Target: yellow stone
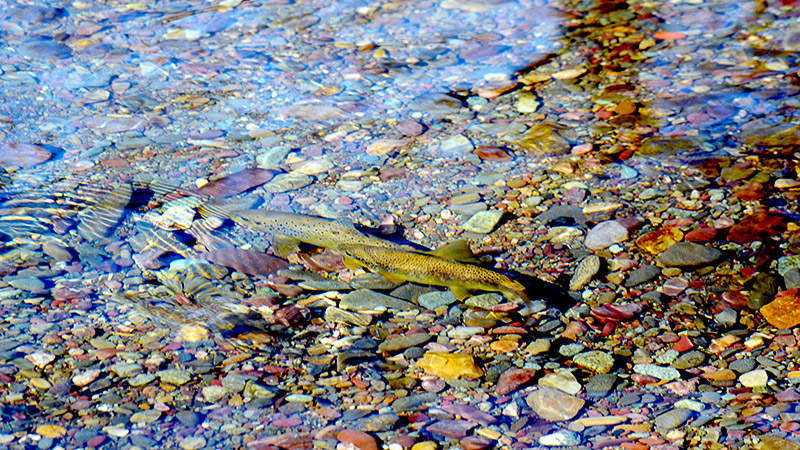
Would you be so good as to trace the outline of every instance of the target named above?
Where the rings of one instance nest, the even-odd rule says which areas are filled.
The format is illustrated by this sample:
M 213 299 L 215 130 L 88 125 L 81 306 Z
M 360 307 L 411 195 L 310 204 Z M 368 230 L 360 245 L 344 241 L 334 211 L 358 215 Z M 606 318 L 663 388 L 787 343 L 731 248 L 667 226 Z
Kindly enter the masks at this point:
M 771 436 L 760 436 L 760 443 L 754 448 L 757 450 L 800 450 L 800 445 L 795 442 Z
M 498 432 L 489 428 L 481 428 L 476 431 L 476 434 L 481 435 L 479 436 L 485 437 L 492 440 L 496 440 L 500 439 L 502 435 Z
M 783 178 L 775 181 L 774 186 L 779 189 L 789 189 L 794 188 L 800 186 L 800 180 L 787 179 Z
M 66 429 L 63 427 L 55 425 L 41 425 L 36 428 L 36 433 L 43 436 L 53 438 L 59 438 L 63 437 L 66 433 Z
M 578 77 L 586 72 L 586 68 L 572 68 L 570 69 L 566 69 L 552 74 L 552 78 L 560 80 L 566 80 L 573 79 Z
M 624 416 L 618 415 L 611 415 L 607 416 L 587 417 L 576 420 L 575 422 L 581 424 L 586 427 L 597 426 L 605 426 L 616 425 L 624 422 L 628 420 L 628 418 Z
M 653 255 L 658 254 L 666 250 L 673 245 L 683 239 L 683 232 L 677 228 L 669 227 L 665 227 L 645 234 L 639 237 L 636 241 L 636 245 L 641 249 Z
M 779 329 L 789 329 L 800 324 L 800 296 L 797 289 L 788 290 L 780 292 L 776 295 L 775 300 L 767 304 L 760 308 L 760 312 L 771 325 Z
M 41 390 L 45 390 L 50 389 L 51 385 L 47 380 L 43 378 L 38 377 L 30 380 L 31 384 L 32 385 L 37 388 Z
M 742 340 L 738 337 L 733 335 L 726 335 L 712 341 L 712 343 L 709 348 L 710 351 L 714 353 L 719 353 L 734 344 Z
M 402 145 L 402 141 L 397 139 L 380 139 L 375 141 L 368 145 L 366 149 L 366 153 L 370 155 L 377 156 L 385 155 L 393 151 L 398 147 Z
M 179 334 L 180 340 L 187 342 L 196 342 L 208 339 L 209 335 L 208 329 L 200 325 L 194 324 L 186 324 L 179 329 Z
M 507 353 L 512 352 L 518 349 L 519 343 L 515 341 L 507 340 L 497 340 L 499 341 L 494 341 L 490 344 L 490 348 L 497 353 Z
M 412 450 L 435 450 L 437 449 L 437 445 L 435 442 L 431 441 L 423 441 L 425 442 L 420 442 L 413 445 L 411 449 Z
M 482 371 L 476 366 L 472 356 L 468 354 L 460 353 L 432 352 L 428 351 L 418 363 L 418 366 L 423 369 L 426 373 L 445 379 L 455 380 L 461 377 L 468 378 L 477 378 L 482 376 Z
M 639 424 L 625 424 L 616 426 L 612 429 L 612 433 L 619 431 L 636 433 L 640 433 L 647 432 L 651 430 L 651 425 L 646 423 Z

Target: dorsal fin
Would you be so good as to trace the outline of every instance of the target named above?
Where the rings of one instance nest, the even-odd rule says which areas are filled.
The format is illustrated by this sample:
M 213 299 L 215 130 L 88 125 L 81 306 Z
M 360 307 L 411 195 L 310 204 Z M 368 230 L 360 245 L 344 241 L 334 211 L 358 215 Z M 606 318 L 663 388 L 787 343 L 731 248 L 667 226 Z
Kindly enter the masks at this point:
M 477 264 L 481 262 L 471 251 L 468 241 L 464 239 L 459 239 L 448 243 L 431 252 L 428 252 L 428 254 L 442 258 L 463 262 Z

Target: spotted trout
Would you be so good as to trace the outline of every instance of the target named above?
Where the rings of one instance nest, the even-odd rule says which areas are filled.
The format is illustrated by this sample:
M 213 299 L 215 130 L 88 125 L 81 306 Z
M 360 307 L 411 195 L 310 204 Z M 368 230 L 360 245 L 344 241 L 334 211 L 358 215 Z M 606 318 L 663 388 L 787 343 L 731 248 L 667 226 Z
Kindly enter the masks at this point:
M 321 217 L 276 211 L 244 209 L 230 212 L 227 217 L 239 224 L 264 231 L 272 235 L 274 253 L 278 256 L 283 257 L 296 250 L 300 242 L 316 246 L 338 250 L 344 245 L 356 245 L 392 249 L 396 251 L 416 251 L 412 247 L 396 243 L 363 233 L 355 228 L 353 224 L 340 220 L 327 219 Z M 457 240 L 427 254 L 462 261 L 477 261 L 464 240 Z
M 523 285 L 497 272 L 478 266 L 415 251 L 405 251 L 392 248 L 353 244 L 343 244 L 337 249 L 343 254 L 345 265 L 352 269 L 362 267 L 382 275 L 389 280 L 395 282 L 410 281 L 416 283 L 448 287 L 460 301 L 467 298 L 471 291 L 484 291 L 499 292 L 510 298 L 519 298 L 528 304 L 528 298 Z

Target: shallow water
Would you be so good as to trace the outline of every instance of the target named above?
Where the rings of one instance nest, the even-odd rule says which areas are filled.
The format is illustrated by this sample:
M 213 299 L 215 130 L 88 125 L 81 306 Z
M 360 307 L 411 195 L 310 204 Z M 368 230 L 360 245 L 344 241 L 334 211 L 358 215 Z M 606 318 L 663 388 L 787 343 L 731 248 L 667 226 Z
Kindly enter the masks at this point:
M 800 12 L 795 1 L 718 2 L 574 1 L 267 2 L 226 0 L 219 2 L 6 2 L 0 9 L 0 238 L 0 409 L 0 443 L 25 447 L 150 447 L 331 446 L 364 438 L 401 445 L 429 440 L 470 448 L 565 445 L 632 446 L 797 445 L 797 337 L 792 328 L 796 291 L 800 125 Z M 498 297 L 460 304 L 436 288 L 420 301 L 421 288 L 391 284 L 378 275 L 347 272 L 336 252 L 308 250 L 279 261 L 265 232 L 201 217 L 202 204 L 220 208 L 268 208 L 349 220 L 380 236 L 434 249 L 458 235 L 487 256 L 485 264 L 525 280 L 534 303 L 525 310 Z M 712 258 L 687 262 L 665 251 L 677 241 L 699 242 L 722 252 Z M 434 351 L 473 355 L 455 364 L 458 380 L 428 367 Z M 583 364 L 592 349 L 612 359 L 613 369 Z M 555 406 L 536 403 L 553 387 L 568 397 Z M 777 313 L 759 309 L 776 298 L 790 305 Z M 374 311 L 374 302 L 395 302 L 389 311 Z M 403 345 L 386 349 L 391 337 L 403 336 Z M 506 392 L 506 375 L 523 383 Z

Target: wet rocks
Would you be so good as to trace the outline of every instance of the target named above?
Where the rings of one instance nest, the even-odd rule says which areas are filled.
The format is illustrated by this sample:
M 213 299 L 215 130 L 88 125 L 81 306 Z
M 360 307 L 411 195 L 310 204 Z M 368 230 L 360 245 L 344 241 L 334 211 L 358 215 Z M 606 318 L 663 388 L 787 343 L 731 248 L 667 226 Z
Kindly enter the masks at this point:
M 481 377 L 483 373 L 476 365 L 471 355 L 460 353 L 430 352 L 429 350 L 417 364 L 421 368 L 427 373 L 448 380 L 461 378 L 461 377 L 469 379 Z
M 393 352 L 420 345 L 430 340 L 432 336 L 427 333 L 410 333 L 412 334 L 390 336 L 378 346 L 378 350 L 382 352 Z
M 515 391 L 534 377 L 536 372 L 534 370 L 512 367 L 503 372 L 500 376 L 495 387 L 495 392 L 499 395 L 505 395 Z
M 503 215 L 503 211 L 491 210 L 477 212 L 465 222 L 461 227 L 466 231 L 483 234 L 490 233 L 496 227 Z
M 339 303 L 339 308 L 365 313 L 378 313 L 389 310 L 406 311 L 417 309 L 415 304 L 393 297 L 373 291 L 362 289 L 351 292 L 344 296 Z
M 634 372 L 656 378 L 660 380 L 674 380 L 680 378 L 680 373 L 675 368 L 656 365 L 657 364 L 635 364 L 633 368 Z
M 717 249 L 690 242 L 678 242 L 656 257 L 659 265 L 667 267 L 685 267 L 690 268 L 708 265 L 714 263 L 722 257 L 722 253 Z
M 691 418 L 693 414 L 693 410 L 682 408 L 675 408 L 656 416 L 655 421 L 656 428 L 663 433 L 681 426 Z
M 578 290 L 584 287 L 599 270 L 600 268 L 600 258 L 595 255 L 589 255 L 580 262 L 575 272 L 570 280 L 569 287 L 570 290 Z
M 608 373 L 614 365 L 614 358 L 608 353 L 600 351 L 589 351 L 587 352 L 579 353 L 573 357 L 573 361 L 579 366 L 598 373 Z
M 763 306 L 759 310 L 766 320 L 773 326 L 780 329 L 788 329 L 800 324 L 800 296 L 797 289 L 783 291 L 778 293 L 773 301 Z
M 592 250 L 601 250 L 610 246 L 616 243 L 624 241 L 628 239 L 628 230 L 615 220 L 608 220 L 595 225 L 587 234 L 584 243 L 586 247 Z
M 585 402 L 579 398 L 565 393 L 557 389 L 548 386 L 538 387 L 538 389 L 526 397 L 526 403 L 541 417 L 546 420 L 555 422 L 572 419 L 581 409 Z
M 12 142 L 4 144 L 0 148 L 0 166 L 7 167 L 14 167 L 29 168 L 47 161 L 52 157 L 52 153 L 44 147 L 38 145 Z

